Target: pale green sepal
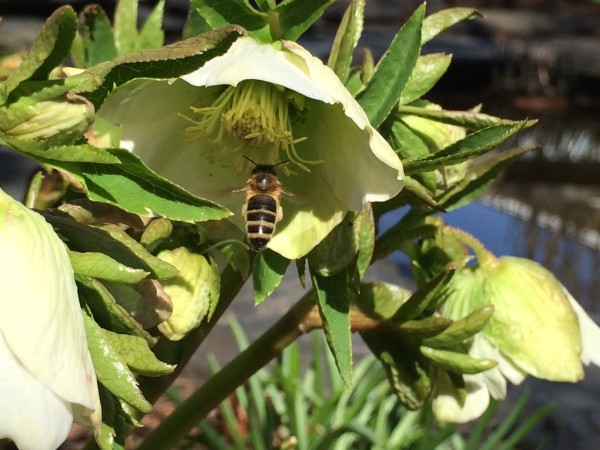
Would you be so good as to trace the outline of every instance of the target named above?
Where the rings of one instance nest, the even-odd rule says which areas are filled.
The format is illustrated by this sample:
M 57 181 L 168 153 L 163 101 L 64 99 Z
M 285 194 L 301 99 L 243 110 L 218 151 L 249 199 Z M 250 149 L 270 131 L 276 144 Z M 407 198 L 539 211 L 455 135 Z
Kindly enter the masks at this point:
M 94 116 L 94 110 L 91 104 L 83 97 L 69 94 L 64 97 L 50 100 L 34 101 L 27 97 L 22 97 L 19 101 L 13 102 L 9 105 L 0 107 L 0 131 L 8 136 L 26 141 L 44 141 L 44 146 L 50 146 L 73 143 L 76 139 L 80 138 L 92 123 Z
M 192 252 L 183 246 L 172 250 L 164 250 L 159 253 L 158 257 L 168 262 L 178 269 L 179 275 L 164 282 L 162 286 L 171 299 L 173 307 L 173 313 L 167 320 L 159 324 L 158 328 L 169 340 L 176 341 L 181 339 L 192 330 L 199 326 L 202 321 L 209 319 L 216 306 L 220 290 L 220 280 L 218 270 L 215 263 L 207 259 L 204 255 Z
M 474 306 L 484 302 L 493 304 L 496 309 L 483 333 L 495 345 L 520 369 L 534 376 L 552 381 L 577 381 L 583 378 L 583 370 L 580 358 L 582 350 L 581 332 L 577 315 L 571 306 L 563 287 L 551 273 L 535 262 L 521 258 L 509 257 L 501 257 L 497 265 L 480 267 L 485 280 L 479 288 L 479 294 L 475 301 Z

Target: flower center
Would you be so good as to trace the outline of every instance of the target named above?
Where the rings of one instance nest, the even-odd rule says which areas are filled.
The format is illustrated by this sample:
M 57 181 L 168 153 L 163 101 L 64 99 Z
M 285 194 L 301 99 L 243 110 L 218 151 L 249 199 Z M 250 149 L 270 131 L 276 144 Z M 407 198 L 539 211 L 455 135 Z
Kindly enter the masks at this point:
M 306 164 L 316 164 L 321 162 L 303 159 L 296 151 L 295 144 L 306 139 L 306 137 L 294 138 L 292 132 L 292 122 L 290 113 L 303 112 L 297 105 L 302 103 L 303 98 L 297 98 L 298 94 L 289 91 L 282 87 L 261 81 L 245 80 L 235 87 L 230 86 L 225 89 L 211 106 L 198 108 L 191 107 L 192 111 L 200 117 L 196 120 L 186 116 L 182 116 L 194 125 L 188 127 L 185 132 L 188 139 L 208 139 L 218 143 L 235 152 L 243 150 L 249 158 L 261 164 L 275 164 L 286 160 L 306 171 L 311 172 Z M 236 170 L 247 170 L 248 161 L 241 156 L 236 163 Z M 279 155 L 282 150 L 286 155 Z

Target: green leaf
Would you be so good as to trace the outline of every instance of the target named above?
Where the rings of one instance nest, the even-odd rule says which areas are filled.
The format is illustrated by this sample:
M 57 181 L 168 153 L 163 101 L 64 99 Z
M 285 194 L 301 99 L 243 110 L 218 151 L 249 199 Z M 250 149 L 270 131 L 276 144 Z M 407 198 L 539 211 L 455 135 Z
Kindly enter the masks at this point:
M 377 65 L 364 90 L 356 98 L 365 111 L 371 124 L 376 128 L 383 122 L 399 99 L 402 91 L 408 80 L 415 66 L 420 52 L 421 28 L 425 10 L 425 6 L 421 5 L 409 19 L 395 37 L 390 46 Z
M 487 306 L 476 310 L 467 316 L 459 320 L 454 321 L 445 331 L 436 336 L 422 340 L 423 345 L 434 348 L 446 348 L 456 346 L 460 344 L 465 340 L 470 338 L 483 329 L 492 315 L 494 310 L 493 306 Z
M 79 223 L 86 225 L 101 225 L 108 223 L 123 225 L 137 231 L 143 230 L 145 226 L 141 218 L 137 215 L 131 214 L 121 209 L 109 204 L 91 201 L 86 198 L 74 198 L 68 203 L 64 203 L 59 206 L 58 210 L 66 213 Z
M 412 339 L 420 340 L 437 335 L 443 332 L 452 324 L 452 320 L 444 317 L 434 316 L 433 315 L 421 319 L 404 321 L 398 328 L 398 330 Z
M 132 213 L 147 216 L 155 213 L 170 219 L 190 222 L 195 221 L 215 220 L 227 217 L 231 214 L 227 209 L 207 200 L 196 197 L 180 187 L 161 177 L 151 170 L 135 155 L 123 149 L 105 149 L 109 154 L 121 161 L 120 165 L 101 165 L 94 163 L 65 163 L 47 160 L 47 164 L 67 170 L 75 176 L 83 183 L 90 199 L 96 201 L 112 204 Z
M 372 208 L 370 203 L 365 203 L 361 212 L 356 215 L 354 222 L 354 237 L 358 247 L 358 252 L 356 262 L 356 267 L 359 275 L 359 279 L 362 280 L 372 260 L 375 242 L 376 228 Z
M 17 69 L 11 73 L 8 77 L 0 86 L 0 104 L 4 104 L 7 100 L 9 95 L 25 80 L 44 80 L 48 78 L 49 73 L 63 61 L 68 54 L 72 42 L 75 36 L 77 20 L 72 6 L 64 6 L 57 9 L 48 19 L 26 55 Z
M 98 381 L 114 395 L 142 412 L 147 413 L 152 411 L 152 405 L 144 398 L 142 393 L 134 376 L 118 353 L 112 346 L 101 327 L 96 323 L 89 313 L 84 310 L 83 318 L 88 342 L 88 346 Z
M 229 242 L 218 246 L 218 249 L 223 255 L 231 266 L 235 270 L 245 279 L 248 277 L 250 269 L 250 257 L 247 248 L 240 242 Z
M 451 62 L 452 56 L 441 53 L 434 53 L 420 56 L 401 94 L 399 101 L 400 105 L 407 104 L 422 97 L 425 94 L 437 83 L 447 70 Z
M 357 45 L 363 30 L 364 16 L 365 0 L 353 0 L 346 10 L 336 33 L 327 64 L 344 83 L 348 79 L 350 67 L 353 59 L 353 53 Z
M 485 153 L 512 136 L 522 129 L 527 124 L 527 120 L 513 125 L 497 125 L 474 132 L 462 139 L 429 156 L 403 161 L 405 173 L 409 175 L 420 172 L 434 170 L 446 166 L 455 164 L 472 159 Z
M 114 40 L 115 46 L 119 55 L 124 55 L 134 52 L 136 48 L 138 36 L 137 26 L 138 10 L 138 0 L 119 0 L 117 3 L 114 18 Z
M 162 23 L 164 15 L 165 0 L 159 0 L 147 19 L 140 31 L 136 45 L 137 51 L 161 47 L 164 43 L 164 33 Z
M 446 270 L 439 273 L 420 288 L 404 303 L 393 317 L 392 320 L 397 323 L 401 323 L 419 316 L 432 305 L 440 301 L 440 295 L 443 289 L 452 278 L 455 272 L 455 268 L 449 267 Z
M 141 375 L 152 377 L 167 375 L 171 373 L 175 370 L 175 366 L 160 361 L 151 350 L 146 340 L 136 336 L 127 335 L 115 333 L 104 329 L 102 329 L 103 336 L 131 370 Z
M 194 37 L 156 49 L 151 49 L 138 53 L 128 54 L 90 68 L 78 75 L 70 77 L 72 83 L 77 83 L 77 87 L 72 91 L 82 94 L 92 102 L 98 110 L 106 97 L 112 90 L 134 78 L 150 78 L 167 79 L 177 77 L 192 72 L 209 60 L 226 52 L 231 45 L 236 39 L 244 34 L 244 30 L 236 26 L 229 26 L 222 29 L 208 32 L 201 36 Z
M 327 7 L 333 3 L 333 0 L 285 0 L 276 7 L 275 12 L 278 14 L 280 34 L 279 36 L 270 31 L 274 38 L 296 41 L 301 35 L 321 17 Z
M 402 404 L 412 411 L 421 407 L 429 396 L 432 389 L 432 371 L 431 364 L 424 358 L 420 354 L 415 346 L 410 344 L 396 331 L 379 330 L 360 333 L 369 348 L 382 364 L 391 386 Z
M 199 35 L 207 32 L 212 29 L 206 21 L 198 12 L 195 7 L 188 7 L 188 14 L 183 29 L 182 34 L 182 38 L 185 39 Z
M 268 249 L 257 254 L 254 260 L 253 275 L 255 306 L 263 302 L 266 298 L 274 292 L 281 282 L 288 266 L 291 261 L 276 253 Z
M 101 253 L 92 252 L 84 253 L 69 251 L 69 257 L 75 273 L 86 276 L 131 284 L 137 283 L 149 275 L 149 272 L 139 269 L 134 269 L 122 264 L 110 257 Z
M 146 279 L 134 285 L 129 285 L 105 280 L 101 283 L 119 305 L 142 329 L 147 330 L 155 327 L 170 317 L 173 311 L 173 305 L 169 296 L 157 280 Z M 144 331 L 143 337 L 148 338 L 147 332 Z M 155 339 L 147 339 L 149 343 Z M 165 281 L 166 284 L 174 278 Z M 138 335 L 141 333 L 133 333 Z
M 124 450 L 124 445 L 125 435 L 123 431 L 122 423 L 118 409 L 119 402 L 101 383 L 98 386 L 102 412 L 102 421 L 100 430 L 94 430 L 94 436 L 96 443 L 101 450 Z
M 96 252 L 104 254 L 129 267 L 150 272 L 158 279 L 174 277 L 178 273 L 171 265 L 148 253 L 146 249 L 116 225 L 109 225 L 99 228 L 79 223 L 64 213 L 54 213 L 45 210 L 42 214 L 58 233 L 66 239 L 71 250 L 81 252 Z
M 225 2 L 221 0 L 191 0 L 192 5 L 198 12 L 201 17 L 215 30 L 231 24 L 239 25 L 248 31 L 248 34 L 263 42 L 272 42 L 269 20 L 266 14 L 260 12 L 252 8 L 247 1 L 239 0 L 232 0 Z
M 93 4 L 85 7 L 80 15 L 79 22 L 79 29 L 82 39 L 82 43 L 84 54 L 84 67 L 91 67 L 97 64 L 114 59 L 117 55 L 117 50 L 115 46 L 111 22 L 103 9 L 98 5 Z
M 423 22 L 421 42 L 422 45 L 429 41 L 446 29 L 463 20 L 469 20 L 481 17 L 481 14 L 477 11 L 471 8 L 461 7 L 455 7 L 442 10 L 426 17 Z
M 429 189 L 419 182 L 417 179 L 407 175 L 405 178 L 405 185 L 404 189 L 408 195 L 408 193 L 415 197 L 426 205 L 430 207 L 431 209 L 441 211 L 442 209 L 433 197 Z
M 470 202 L 484 193 L 487 188 L 508 165 L 524 154 L 530 151 L 536 150 L 539 147 L 521 147 L 500 152 L 480 163 L 475 163 L 470 167 L 467 175 L 458 183 L 442 195 L 439 199 L 440 205 L 444 210 L 449 211 L 462 206 Z
M 85 144 L 75 146 L 67 145 L 52 147 L 46 147 L 47 142 L 20 139 L 0 133 L 0 141 L 11 148 L 44 164 L 52 164 L 52 161 L 63 162 L 80 162 L 102 164 L 119 164 L 120 160 L 117 156 L 112 154 L 104 149 Z
M 374 283 L 363 283 L 358 296 L 353 299 L 353 303 L 361 312 L 369 317 L 382 321 L 390 320 L 398 311 L 411 295 L 411 292 L 399 286 L 393 284 L 382 282 L 376 282 Z
M 333 229 L 308 255 L 308 261 L 311 271 L 325 277 L 330 276 L 344 269 L 354 257 L 357 251 L 357 247 L 354 237 L 354 230 L 353 225 L 355 213 L 351 212 L 347 212 L 345 219 Z
M 156 340 L 147 332 L 143 328 L 129 313 L 125 308 L 118 304 L 116 300 L 106 287 L 98 280 L 92 278 L 76 275 L 76 280 L 78 283 L 78 291 L 81 299 L 84 299 L 93 314 L 96 321 L 103 327 L 119 333 L 132 335 L 143 338 L 153 345 Z
M 497 362 L 491 359 L 486 359 L 474 358 L 464 353 L 461 353 L 445 350 L 436 349 L 425 346 L 420 347 L 421 354 L 451 372 L 457 374 L 476 374 L 490 369 L 496 366 Z
M 446 124 L 464 127 L 468 129 L 478 130 L 500 125 L 515 125 L 520 124 L 526 128 L 534 125 L 538 120 L 518 121 L 505 119 L 477 112 L 477 109 L 465 111 L 452 111 L 426 108 L 418 106 L 411 106 L 405 105 L 398 108 L 399 115 L 406 114 L 416 116 L 441 122 Z
M 333 355 L 340 375 L 347 387 L 351 388 L 352 368 L 352 358 L 351 335 L 348 292 L 346 271 L 341 271 L 330 277 L 324 277 L 311 272 L 312 281 L 317 297 L 317 302 L 325 333 L 329 347 Z
M 146 247 L 148 247 L 153 244 L 160 240 L 168 238 L 171 234 L 173 230 L 173 224 L 170 220 L 163 218 L 158 218 L 153 220 L 146 226 L 140 239 L 140 243 Z

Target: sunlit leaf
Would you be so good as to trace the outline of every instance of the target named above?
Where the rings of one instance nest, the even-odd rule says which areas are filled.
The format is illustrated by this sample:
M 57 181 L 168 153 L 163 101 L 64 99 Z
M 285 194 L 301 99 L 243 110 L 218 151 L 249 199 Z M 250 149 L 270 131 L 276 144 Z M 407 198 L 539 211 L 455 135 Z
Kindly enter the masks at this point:
M 351 335 L 348 292 L 346 271 L 341 271 L 332 276 L 325 277 L 311 272 L 313 285 L 317 296 L 317 302 L 328 344 L 333 355 L 340 375 L 347 387 L 351 387 L 352 369 L 352 358 Z
M 421 26 L 425 10 L 425 5 L 421 5 L 409 19 L 395 37 L 390 46 L 377 65 L 364 90 L 358 95 L 357 100 L 365 111 L 372 125 L 376 128 L 383 122 L 399 99 L 402 91 L 406 84 L 415 66 L 420 52 Z

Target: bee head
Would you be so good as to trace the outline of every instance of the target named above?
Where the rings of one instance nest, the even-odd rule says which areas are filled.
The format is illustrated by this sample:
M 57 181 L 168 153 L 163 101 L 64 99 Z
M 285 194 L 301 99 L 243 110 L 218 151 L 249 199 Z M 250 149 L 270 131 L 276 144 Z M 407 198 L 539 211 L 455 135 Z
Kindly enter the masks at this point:
M 256 167 L 251 171 L 252 175 L 259 174 L 268 174 L 272 175 L 276 177 L 277 175 L 276 170 L 275 172 L 275 167 L 286 164 L 290 161 L 280 162 L 274 165 L 258 164 L 246 156 L 242 156 Z

